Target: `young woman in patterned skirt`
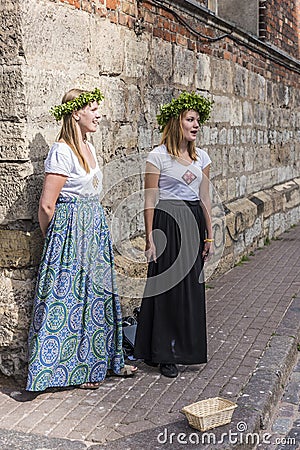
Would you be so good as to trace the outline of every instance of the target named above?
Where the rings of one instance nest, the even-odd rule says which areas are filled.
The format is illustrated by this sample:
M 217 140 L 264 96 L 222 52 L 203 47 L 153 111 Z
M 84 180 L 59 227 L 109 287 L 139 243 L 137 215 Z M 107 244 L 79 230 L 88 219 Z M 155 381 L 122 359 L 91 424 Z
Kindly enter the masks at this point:
M 29 334 L 29 368 L 27 386 L 27 391 L 42 391 L 50 387 L 76 386 L 89 389 L 96 389 L 107 375 L 133 376 L 137 368 L 130 366 L 125 366 L 122 349 L 122 319 L 114 272 L 114 262 L 110 235 L 99 199 L 102 186 L 102 175 L 97 162 L 95 148 L 87 140 L 87 133 L 92 133 L 96 131 L 99 119 L 99 102 L 104 98 L 98 88 L 91 92 L 73 89 L 63 96 L 62 104 L 55 107 L 51 111 L 57 120 L 64 119 L 58 140 L 51 148 L 45 162 L 45 179 L 39 207 L 39 222 L 45 240 L 44 248 L 39 270 L 31 324 Z

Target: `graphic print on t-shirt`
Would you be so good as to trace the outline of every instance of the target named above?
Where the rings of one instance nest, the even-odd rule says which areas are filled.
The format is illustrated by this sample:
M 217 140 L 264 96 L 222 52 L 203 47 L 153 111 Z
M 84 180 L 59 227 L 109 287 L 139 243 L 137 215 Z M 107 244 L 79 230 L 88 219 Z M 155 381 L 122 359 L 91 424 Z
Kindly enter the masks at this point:
M 182 176 L 182 178 L 188 185 L 193 182 L 196 178 L 196 175 L 192 172 L 189 170 L 187 170 Z

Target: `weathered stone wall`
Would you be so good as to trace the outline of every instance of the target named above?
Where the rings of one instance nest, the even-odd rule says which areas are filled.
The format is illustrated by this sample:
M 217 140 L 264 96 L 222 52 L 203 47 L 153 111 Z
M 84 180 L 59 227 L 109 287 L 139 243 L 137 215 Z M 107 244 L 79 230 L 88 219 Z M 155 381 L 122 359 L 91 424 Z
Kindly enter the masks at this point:
M 88 88 L 99 87 L 106 95 L 100 109 L 102 116 L 98 132 L 92 138 L 103 166 L 105 178 L 103 203 L 112 222 L 113 234 L 117 249 L 116 260 L 119 274 L 125 274 L 130 293 L 130 278 L 145 273 L 145 264 L 141 263 L 142 238 L 138 237 L 143 231 L 142 210 L 142 173 L 146 152 L 159 142 L 160 137 L 155 120 L 158 105 L 167 101 L 181 89 L 196 89 L 215 100 L 211 121 L 202 128 L 199 143 L 210 154 L 212 161 L 212 181 L 226 212 L 226 231 L 223 237 L 224 253 L 217 270 L 226 271 L 245 254 L 297 223 L 300 217 L 299 64 L 286 58 L 282 61 L 266 44 L 247 40 L 244 34 L 214 42 L 202 41 L 169 13 L 146 2 L 137 10 L 137 2 L 108 0 L 91 2 L 43 0 L 20 1 L 7 0 L 1 2 L 3 13 L 1 17 L 7 36 L 2 43 L 4 56 L 1 61 L 2 90 L 1 94 L 1 117 L 0 258 L 1 276 L 0 280 L 1 350 L 0 371 L 6 374 L 22 375 L 26 357 L 26 339 L 32 302 L 35 275 L 41 249 L 41 238 L 37 223 L 37 209 L 43 175 L 43 160 L 59 129 L 48 113 L 49 107 L 60 102 L 63 92 L 74 86 Z M 231 27 L 193 7 L 187 9 L 186 2 L 178 1 L 178 12 L 191 26 L 210 37 L 231 32 Z M 138 300 L 123 298 L 123 305 L 125 314 Z M 128 250 L 119 242 L 135 236 L 133 247 Z

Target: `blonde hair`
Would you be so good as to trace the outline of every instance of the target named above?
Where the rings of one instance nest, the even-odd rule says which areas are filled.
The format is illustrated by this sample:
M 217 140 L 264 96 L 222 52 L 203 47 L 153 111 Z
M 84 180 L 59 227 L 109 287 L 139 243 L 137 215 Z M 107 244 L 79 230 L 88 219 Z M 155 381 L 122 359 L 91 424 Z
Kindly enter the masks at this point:
M 161 143 L 165 145 L 169 154 L 175 157 L 180 157 L 181 152 L 180 151 L 180 146 L 184 138 L 183 134 L 182 121 L 183 116 L 188 112 L 185 110 L 180 113 L 179 117 L 171 117 L 164 128 L 162 136 Z M 188 147 L 187 149 L 190 157 L 194 162 L 197 158 L 195 142 L 188 142 Z
M 81 166 L 82 166 L 87 173 L 91 171 L 88 163 L 85 158 L 81 152 L 80 142 L 76 125 L 76 121 L 71 113 L 63 116 L 63 122 L 62 127 L 60 131 L 58 139 L 63 140 L 68 144 L 77 157 Z M 64 95 L 62 99 L 62 103 L 65 103 L 77 97 L 86 91 L 78 89 L 71 89 Z

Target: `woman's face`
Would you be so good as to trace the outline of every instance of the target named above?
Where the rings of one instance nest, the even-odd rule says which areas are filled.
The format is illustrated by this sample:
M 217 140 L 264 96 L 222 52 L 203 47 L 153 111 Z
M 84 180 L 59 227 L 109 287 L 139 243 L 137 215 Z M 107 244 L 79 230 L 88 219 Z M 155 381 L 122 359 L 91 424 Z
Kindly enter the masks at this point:
M 183 133 L 183 139 L 189 142 L 194 141 L 196 140 L 196 136 L 199 129 L 199 115 L 196 111 L 192 110 L 189 110 L 184 113 L 181 122 Z
M 80 127 L 82 134 L 84 135 L 89 132 L 95 132 L 97 128 L 100 116 L 99 111 L 99 107 L 98 103 L 95 101 L 89 105 L 87 105 L 81 109 L 76 112 L 78 113 L 76 113 L 79 118 L 78 122 L 77 122 Z

